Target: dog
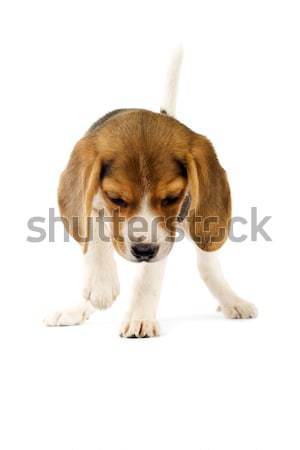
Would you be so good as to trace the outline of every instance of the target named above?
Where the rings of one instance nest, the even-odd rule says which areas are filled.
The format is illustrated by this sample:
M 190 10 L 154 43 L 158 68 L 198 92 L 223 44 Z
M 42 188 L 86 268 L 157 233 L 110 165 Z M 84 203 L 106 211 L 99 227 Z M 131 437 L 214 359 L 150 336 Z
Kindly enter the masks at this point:
M 174 53 L 168 73 L 165 92 L 159 113 L 141 109 L 121 109 L 110 112 L 93 124 L 84 136 L 76 145 L 60 178 L 58 193 L 58 201 L 63 222 L 68 232 L 82 247 L 84 255 L 85 278 L 82 303 L 74 308 L 49 314 L 44 323 L 49 326 L 79 325 L 97 310 L 110 307 L 120 292 L 116 265 L 113 254 L 114 249 L 129 261 L 139 263 L 130 306 L 120 330 L 120 336 L 141 338 L 159 336 L 159 330 L 156 315 L 167 258 L 176 240 L 177 232 L 181 230 L 194 242 L 200 275 L 213 295 L 219 302 L 219 308 L 226 317 L 233 319 L 246 319 L 256 317 L 257 311 L 254 305 L 239 298 L 226 281 L 222 273 L 217 253 L 226 240 L 231 218 L 231 197 L 226 173 L 219 162 L 211 142 L 204 136 L 194 132 L 175 118 L 175 111 L 178 81 L 182 58 L 182 49 Z M 135 219 L 140 222 L 138 228 Z M 152 233 L 155 227 L 155 239 Z

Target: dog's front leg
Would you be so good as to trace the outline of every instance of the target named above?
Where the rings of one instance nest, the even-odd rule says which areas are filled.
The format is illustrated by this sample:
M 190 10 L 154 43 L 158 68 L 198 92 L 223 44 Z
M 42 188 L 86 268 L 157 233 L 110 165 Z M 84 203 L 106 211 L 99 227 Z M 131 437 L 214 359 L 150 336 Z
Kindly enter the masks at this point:
M 236 293 L 234 292 L 225 279 L 223 274 L 221 268 L 216 252 L 205 252 L 198 248 L 197 249 L 198 268 L 202 278 L 210 291 L 220 304 L 220 308 L 226 317 L 233 319 L 242 319 L 253 318 L 257 316 L 257 311 L 254 305 L 238 297 Z
M 133 297 L 131 302 L 130 307 L 122 324 L 120 333 L 122 337 L 136 337 L 138 338 L 159 336 L 159 327 L 156 318 L 156 314 L 162 285 L 167 258 L 164 258 L 163 260 L 151 263 L 140 263 L 140 267 L 138 267 L 138 273 L 134 283 Z
M 104 236 L 100 236 L 97 224 L 96 216 L 93 216 L 93 233 L 91 241 L 89 242 L 87 252 L 84 256 L 84 286 L 83 293 L 84 301 L 75 307 L 55 312 L 47 316 L 44 322 L 47 326 L 55 326 L 78 325 L 85 321 L 94 312 L 98 309 L 105 309 L 112 305 L 119 293 L 119 283 L 116 265 L 113 255 L 113 250 L 111 242 Z
M 93 305 L 96 309 L 105 309 L 111 306 L 113 302 L 119 294 L 120 289 L 116 264 L 113 255 L 113 250 L 112 243 L 96 235 L 89 244 L 87 253 L 84 257 L 84 265 L 85 277 L 83 293 L 83 297 Z

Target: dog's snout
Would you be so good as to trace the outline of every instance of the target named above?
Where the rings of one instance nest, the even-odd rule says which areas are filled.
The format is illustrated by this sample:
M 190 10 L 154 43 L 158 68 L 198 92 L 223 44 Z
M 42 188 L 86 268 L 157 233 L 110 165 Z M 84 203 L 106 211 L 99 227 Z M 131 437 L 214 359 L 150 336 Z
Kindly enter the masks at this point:
M 148 261 L 155 257 L 158 251 L 159 246 L 157 245 L 141 243 L 140 244 L 136 244 L 131 247 L 131 251 L 134 256 L 140 261 Z

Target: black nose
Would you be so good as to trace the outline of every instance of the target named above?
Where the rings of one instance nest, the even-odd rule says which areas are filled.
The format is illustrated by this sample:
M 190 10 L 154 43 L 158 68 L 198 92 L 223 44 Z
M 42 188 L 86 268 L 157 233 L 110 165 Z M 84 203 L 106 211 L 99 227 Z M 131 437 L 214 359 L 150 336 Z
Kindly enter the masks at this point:
M 141 244 L 136 244 L 131 247 L 131 251 L 134 256 L 140 261 L 148 261 L 154 257 L 157 254 L 159 246 L 157 245 L 139 243 Z

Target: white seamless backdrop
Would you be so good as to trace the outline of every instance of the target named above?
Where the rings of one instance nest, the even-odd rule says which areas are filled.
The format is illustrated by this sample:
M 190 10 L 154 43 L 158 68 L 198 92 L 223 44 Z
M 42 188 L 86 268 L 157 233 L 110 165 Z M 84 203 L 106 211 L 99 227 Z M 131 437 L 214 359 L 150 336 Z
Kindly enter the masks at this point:
M 0 86 L 1 142 L 1 307 L 0 324 L 1 342 L 1 423 L 0 446 L 6 450 L 24 449 L 37 450 L 126 450 L 163 448 L 199 450 L 299 450 L 299 292 L 298 281 L 299 167 L 300 43 L 299 4 L 295 1 L 154 1 L 26 1 L 2 1 L 0 8 L 1 82 Z M 121 107 L 141 107 L 158 111 L 166 65 L 171 49 L 180 42 L 185 48 L 177 111 L 179 120 L 210 138 L 229 177 L 233 200 L 233 214 L 250 218 L 250 207 L 257 206 L 259 216 L 272 215 L 266 228 L 273 241 L 227 243 L 220 254 L 224 271 L 235 291 L 258 307 L 259 318 L 247 321 L 229 321 L 216 312 L 216 303 L 198 277 L 194 249 L 188 241 L 180 242 L 170 254 L 159 311 L 162 336 L 156 339 L 130 340 L 118 338 L 119 326 L 130 297 L 130 285 L 136 266 L 118 258 L 122 293 L 111 309 L 97 314 L 81 327 L 48 329 L 42 325 L 42 318 L 50 311 L 76 304 L 80 299 L 82 264 L 79 246 L 75 242 L 63 243 L 62 233 L 55 242 L 29 243 L 27 221 L 32 216 L 47 216 L 50 207 L 55 207 L 58 178 L 75 143 L 95 120 L 108 111 Z M 247 225 L 236 227 L 241 233 L 250 229 Z

